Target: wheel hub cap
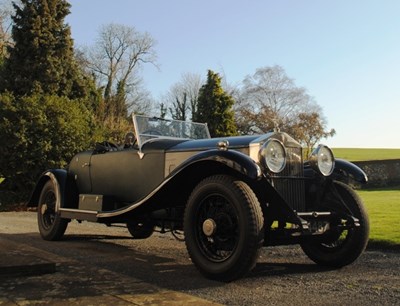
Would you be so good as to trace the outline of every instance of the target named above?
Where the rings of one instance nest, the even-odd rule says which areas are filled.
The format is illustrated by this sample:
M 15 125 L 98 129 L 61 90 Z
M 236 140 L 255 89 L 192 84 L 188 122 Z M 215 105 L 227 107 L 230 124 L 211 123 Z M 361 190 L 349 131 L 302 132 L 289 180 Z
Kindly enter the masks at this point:
M 46 212 L 47 210 L 47 205 L 45 204 L 44 203 L 41 207 L 41 213 L 43 216 Z
M 216 229 L 216 224 L 214 220 L 209 218 L 210 219 L 206 219 L 203 223 L 203 227 L 202 225 L 203 232 L 206 236 L 210 237 L 211 236 L 215 233 Z

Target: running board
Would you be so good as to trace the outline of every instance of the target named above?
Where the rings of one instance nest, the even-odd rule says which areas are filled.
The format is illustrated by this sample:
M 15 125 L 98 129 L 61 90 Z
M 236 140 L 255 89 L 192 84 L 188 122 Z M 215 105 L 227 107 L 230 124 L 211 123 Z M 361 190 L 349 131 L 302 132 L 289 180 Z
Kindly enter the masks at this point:
M 95 211 L 83 210 L 78 209 L 60 208 L 59 210 L 61 218 L 68 219 L 72 219 L 89 221 L 96 222 L 98 221 L 97 214 L 99 212 Z

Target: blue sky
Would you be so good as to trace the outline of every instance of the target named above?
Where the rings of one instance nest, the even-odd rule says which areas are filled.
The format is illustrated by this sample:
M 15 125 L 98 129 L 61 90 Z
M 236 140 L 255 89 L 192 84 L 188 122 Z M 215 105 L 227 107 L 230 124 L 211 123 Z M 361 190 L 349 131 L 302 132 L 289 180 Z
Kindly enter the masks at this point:
M 148 32 L 157 42 L 156 49 L 160 71 L 150 65 L 144 67 L 143 76 L 147 88 L 157 100 L 175 83 L 181 80 L 182 72 L 199 73 L 205 77 L 208 69 L 223 73 L 229 83 L 240 84 L 246 75 L 253 74 L 258 67 L 281 65 L 289 77 L 293 78 L 297 86 L 305 87 L 323 109 L 324 114 L 328 121 L 328 128 L 335 128 L 337 135 L 322 142 L 334 147 L 387 148 L 400 148 L 400 1 L 394 0 L 368 1 L 354 0 L 350 1 L 292 0 L 273 1 L 237 0 L 157 0 L 136 1 L 132 0 L 71 0 L 71 13 L 67 18 L 76 45 L 93 45 L 101 25 L 116 23 L 132 26 L 142 32 Z

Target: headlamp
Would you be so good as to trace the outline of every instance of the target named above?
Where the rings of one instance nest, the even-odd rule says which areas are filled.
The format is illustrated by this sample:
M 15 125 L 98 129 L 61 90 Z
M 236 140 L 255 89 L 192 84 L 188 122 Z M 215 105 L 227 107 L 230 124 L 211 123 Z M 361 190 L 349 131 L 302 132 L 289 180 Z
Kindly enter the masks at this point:
M 311 154 L 310 159 L 309 159 L 311 167 L 316 171 L 320 173 L 324 176 L 328 176 L 331 175 L 334 169 L 335 161 L 334 156 L 330 148 L 324 145 L 319 145 Z
M 278 173 L 282 171 L 285 167 L 286 163 L 286 151 L 284 146 L 279 140 L 275 139 L 270 139 L 262 146 L 259 154 L 261 165 L 266 169 L 274 173 Z

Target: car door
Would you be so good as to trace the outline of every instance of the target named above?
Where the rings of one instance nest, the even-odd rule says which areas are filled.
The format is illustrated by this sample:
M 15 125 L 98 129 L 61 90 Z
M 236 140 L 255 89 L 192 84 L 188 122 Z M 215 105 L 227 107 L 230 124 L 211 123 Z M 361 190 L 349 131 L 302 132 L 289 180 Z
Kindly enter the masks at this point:
M 117 201 L 128 202 L 135 202 L 146 196 L 162 182 L 164 177 L 164 151 L 159 151 L 151 152 L 140 158 L 137 149 L 123 149 L 125 150 L 111 151 L 100 154 L 92 154 L 90 164 L 90 172 L 92 187 L 92 194 L 100 194 L 115 197 Z

